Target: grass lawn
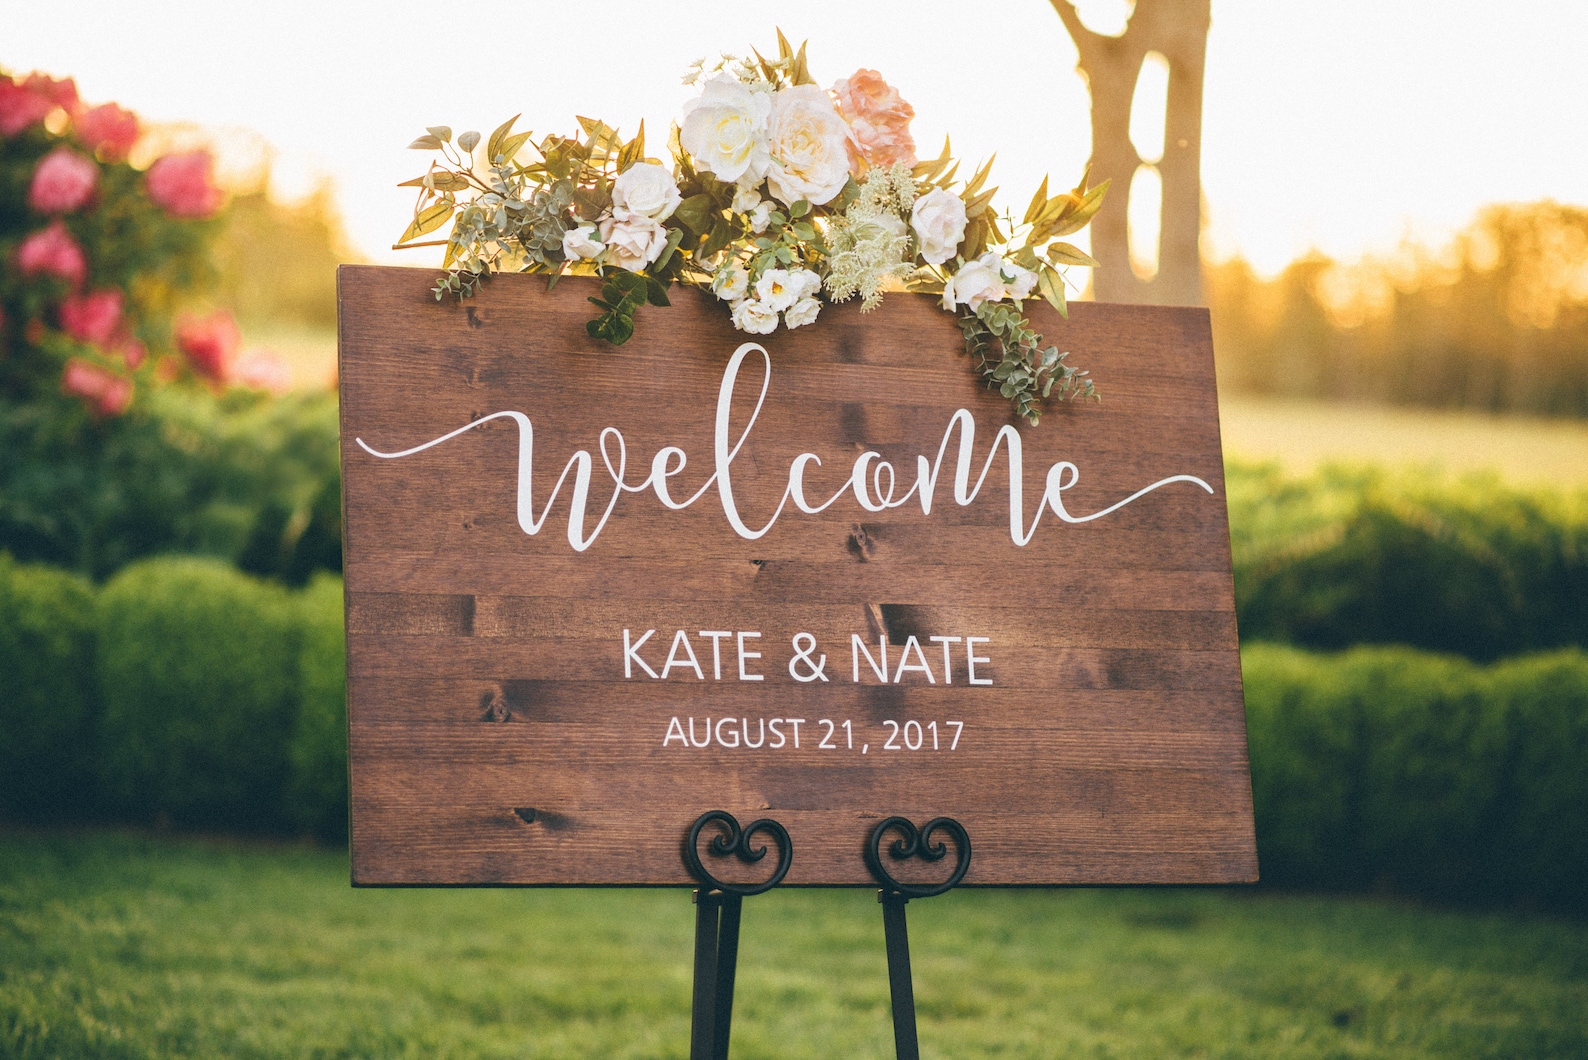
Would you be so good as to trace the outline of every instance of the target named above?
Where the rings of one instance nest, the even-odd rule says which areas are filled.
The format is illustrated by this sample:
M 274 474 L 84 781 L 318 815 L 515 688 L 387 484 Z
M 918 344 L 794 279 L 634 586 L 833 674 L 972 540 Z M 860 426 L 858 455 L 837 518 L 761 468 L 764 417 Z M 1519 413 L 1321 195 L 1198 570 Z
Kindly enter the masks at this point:
M 309 848 L 112 834 L 0 835 L 0 1054 L 8 1057 L 363 1056 L 468 1057 L 687 1057 L 693 909 L 686 890 L 351 890 L 342 853 Z M 1427 1057 L 1588 1057 L 1588 924 L 1515 916 L 1434 911 L 1380 900 L 1181 890 L 959 892 L 909 905 L 923 1056 L 933 1057 Z M 734 1028 L 734 1057 L 892 1057 L 881 913 L 871 891 L 787 891 L 747 900 Z

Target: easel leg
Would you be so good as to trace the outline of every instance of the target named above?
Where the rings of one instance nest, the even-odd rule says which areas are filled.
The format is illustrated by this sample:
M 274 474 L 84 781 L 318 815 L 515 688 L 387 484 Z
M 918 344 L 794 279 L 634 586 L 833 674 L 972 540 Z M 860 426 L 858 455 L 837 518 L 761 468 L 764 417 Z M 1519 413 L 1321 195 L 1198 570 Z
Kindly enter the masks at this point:
M 897 892 L 879 891 L 878 897 L 883 909 L 896 1053 L 898 1060 L 919 1060 L 919 1055 L 906 915 L 907 898 Z
M 697 908 L 690 1060 L 727 1060 L 730 1035 L 742 901 L 742 896 L 697 890 L 693 893 Z
M 728 1060 L 742 902 L 742 896 L 729 894 L 723 896 L 718 946 L 716 977 L 714 1060 Z

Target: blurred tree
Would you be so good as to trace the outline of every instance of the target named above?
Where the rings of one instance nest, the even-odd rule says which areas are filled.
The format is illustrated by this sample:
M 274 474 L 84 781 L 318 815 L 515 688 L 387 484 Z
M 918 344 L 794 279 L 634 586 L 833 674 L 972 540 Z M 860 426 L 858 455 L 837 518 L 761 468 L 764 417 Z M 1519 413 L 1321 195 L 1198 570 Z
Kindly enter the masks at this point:
M 1092 254 L 1101 264 L 1092 277 L 1097 299 L 1116 302 L 1196 305 L 1202 303 L 1200 249 L 1201 210 L 1200 159 L 1201 114 L 1206 43 L 1210 20 L 1210 0 L 1136 0 L 1123 34 L 1108 36 L 1086 28 L 1071 0 L 1050 0 L 1079 50 L 1078 68 L 1087 81 L 1092 101 L 1092 183 L 1112 180 L 1108 196 L 1091 224 Z M 1149 280 L 1137 276 L 1130 264 L 1127 214 L 1132 178 L 1145 163 L 1131 139 L 1131 111 L 1145 58 L 1154 51 L 1167 61 L 1169 74 L 1162 158 L 1155 165 L 1163 180 L 1157 273 Z
M 225 217 L 225 225 L 213 245 L 212 256 L 218 273 L 217 296 L 232 307 L 244 329 L 288 326 L 330 330 L 336 324 L 335 271 L 338 263 L 353 260 L 329 185 L 321 185 L 314 193 L 297 203 L 283 203 L 270 198 L 262 181 L 260 188 L 234 195 Z
M 1240 258 L 1209 267 L 1206 278 L 1222 387 L 1252 393 L 1550 415 L 1588 416 L 1588 209 L 1548 202 L 1486 206 L 1465 230 L 1438 250 L 1407 242 L 1392 256 L 1343 265 L 1317 253 L 1303 256 L 1270 281 L 1260 278 Z

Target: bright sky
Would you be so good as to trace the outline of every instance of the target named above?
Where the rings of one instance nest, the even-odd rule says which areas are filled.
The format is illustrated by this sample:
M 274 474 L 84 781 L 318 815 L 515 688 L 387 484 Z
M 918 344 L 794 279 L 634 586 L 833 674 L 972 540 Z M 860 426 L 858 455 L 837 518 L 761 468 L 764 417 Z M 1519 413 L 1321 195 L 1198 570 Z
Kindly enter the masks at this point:
M 880 70 L 915 107 L 917 143 L 933 154 L 950 132 L 957 154 L 973 162 L 997 150 L 995 179 L 1021 209 L 1046 170 L 1061 184 L 1078 176 L 1089 150 L 1087 98 L 1070 41 L 1047 0 L 722 2 L 702 3 L 614 0 L 588 6 L 508 0 L 494 5 L 286 0 L 244 5 L 206 0 L 139 4 L 79 0 L 69 11 L 45 3 L 15 4 L 7 14 L 0 65 L 74 76 L 88 101 L 116 100 L 149 119 L 255 130 L 276 147 L 278 185 L 291 194 L 329 175 L 357 249 L 376 260 L 431 265 L 430 251 L 393 254 L 387 248 L 410 218 L 411 196 L 392 185 L 424 170 L 427 156 L 403 147 L 428 124 L 488 130 L 516 111 L 535 132 L 572 131 L 574 113 L 600 117 L 628 133 L 642 117 L 658 143 L 692 91 L 678 82 L 684 66 L 701 55 L 775 47 L 774 25 L 796 41 L 809 37 L 812 73 L 825 85 L 863 66 Z M 1588 4 L 1577 0 L 1330 0 L 1214 0 L 1204 107 L 1203 175 L 1215 255 L 1240 251 L 1267 271 L 1313 247 L 1344 258 L 1392 247 L 1408 232 L 1437 241 L 1488 202 L 1544 198 L 1588 205 L 1588 62 Z M 1100 29 L 1119 21 L 1126 0 L 1091 0 L 1082 11 Z

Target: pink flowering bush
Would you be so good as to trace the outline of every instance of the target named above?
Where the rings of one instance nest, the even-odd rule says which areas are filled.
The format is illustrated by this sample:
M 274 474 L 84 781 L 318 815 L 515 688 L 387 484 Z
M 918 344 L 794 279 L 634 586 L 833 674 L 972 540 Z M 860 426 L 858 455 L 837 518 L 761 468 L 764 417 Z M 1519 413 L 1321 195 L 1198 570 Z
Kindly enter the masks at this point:
M 172 327 L 177 308 L 200 293 L 213 272 L 207 254 L 224 198 L 207 151 L 180 152 L 156 159 L 144 169 L 134 165 L 140 128 L 137 116 L 114 103 L 85 104 L 72 81 L 37 73 L 14 77 L 0 71 L 0 401 L 59 402 L 63 393 L 95 419 L 122 414 L 158 384 L 186 378 L 214 387 L 226 385 L 239 340 L 230 317 L 208 316 L 204 339 L 181 339 Z

